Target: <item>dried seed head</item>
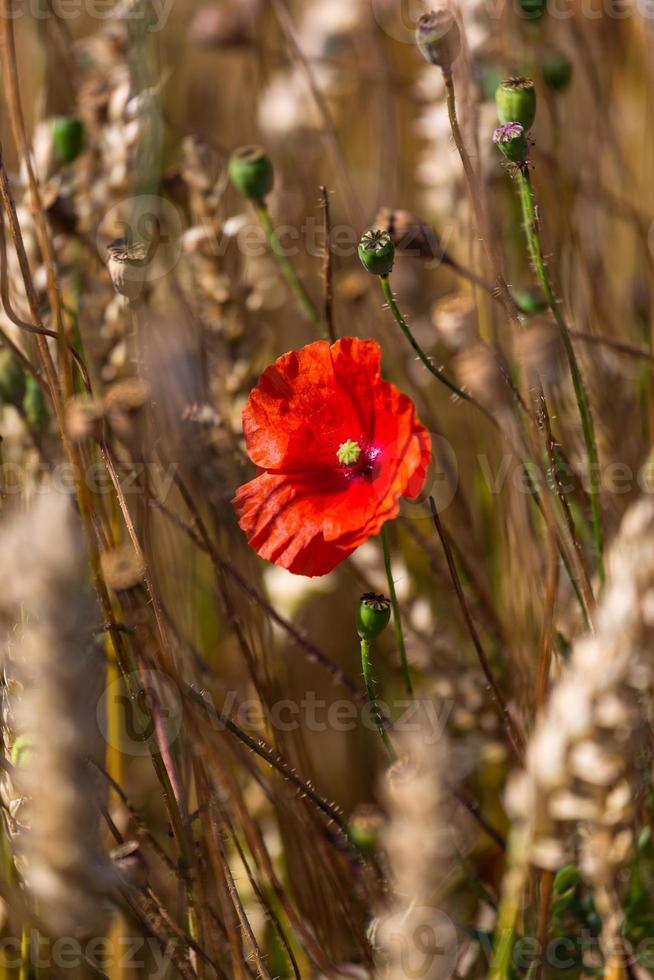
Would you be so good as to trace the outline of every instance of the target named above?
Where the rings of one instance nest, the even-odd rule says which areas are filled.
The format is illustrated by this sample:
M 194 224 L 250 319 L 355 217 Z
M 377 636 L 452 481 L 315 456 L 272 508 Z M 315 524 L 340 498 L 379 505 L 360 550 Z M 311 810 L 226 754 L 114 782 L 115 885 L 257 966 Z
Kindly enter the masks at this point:
M 104 412 L 104 407 L 101 401 L 86 395 L 80 395 L 69 399 L 66 405 L 66 430 L 70 438 L 75 442 L 81 442 L 91 438 L 100 439 L 102 434 L 102 423 Z
M 101 553 L 101 566 L 104 577 L 109 588 L 116 592 L 126 592 L 139 587 L 143 580 L 143 567 L 131 543 L 127 543 L 113 549 Z
M 520 123 L 526 133 L 532 127 L 536 114 L 536 94 L 533 81 L 522 77 L 511 77 L 501 82 L 496 91 L 496 103 L 499 121 L 504 125 L 511 123 Z
M 438 301 L 432 308 L 431 318 L 440 338 L 446 346 L 452 349 L 460 349 L 469 347 L 479 342 L 479 335 L 476 306 L 473 299 L 465 294 L 455 294 Z
M 118 380 L 108 388 L 105 397 L 105 417 L 113 433 L 127 446 L 132 446 L 136 444 L 142 434 L 143 416 L 144 410 L 150 398 L 151 392 L 150 386 L 144 379 L 133 377 Z
M 454 13 L 445 7 L 421 15 L 416 30 L 416 42 L 421 53 L 427 62 L 442 68 L 444 72 L 451 72 L 452 66 L 460 52 L 461 40 L 459 27 Z
M 147 278 L 149 263 L 149 254 L 147 246 L 141 242 L 132 242 L 124 238 L 119 238 L 112 241 L 107 247 L 108 258 L 107 267 L 116 292 L 131 301 L 138 299 L 143 292 L 145 282 Z

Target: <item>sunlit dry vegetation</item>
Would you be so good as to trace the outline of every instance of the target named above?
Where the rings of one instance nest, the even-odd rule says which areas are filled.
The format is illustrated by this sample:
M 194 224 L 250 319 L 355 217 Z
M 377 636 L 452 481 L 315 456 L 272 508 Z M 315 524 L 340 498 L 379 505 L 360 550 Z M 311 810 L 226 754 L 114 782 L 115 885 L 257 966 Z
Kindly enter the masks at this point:
M 654 7 L 645 0 L 450 0 L 444 5 L 367 0 L 0 0 L 0 615 L 3 682 L 0 769 L 0 980 L 101 976 L 114 980 L 312 978 L 553 980 L 562 976 L 644 980 L 654 976 L 654 842 L 652 838 L 652 691 L 654 659 L 654 158 Z

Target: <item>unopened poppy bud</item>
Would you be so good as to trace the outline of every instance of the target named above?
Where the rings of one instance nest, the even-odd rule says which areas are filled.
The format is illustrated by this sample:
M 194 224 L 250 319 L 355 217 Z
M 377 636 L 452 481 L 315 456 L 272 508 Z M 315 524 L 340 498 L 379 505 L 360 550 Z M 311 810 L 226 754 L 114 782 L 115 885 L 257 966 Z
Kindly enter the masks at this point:
M 362 237 L 358 247 L 359 257 L 364 268 L 373 275 L 382 276 L 387 276 L 393 269 L 395 253 L 395 246 L 389 234 L 379 229 L 367 231 Z
M 517 122 L 521 124 L 526 132 L 532 127 L 536 113 L 536 94 L 533 81 L 522 77 L 512 77 L 501 82 L 496 91 L 496 105 L 500 123 L 505 124 Z
M 357 612 L 357 626 L 358 634 L 361 639 L 370 641 L 379 636 L 389 624 L 391 613 L 390 600 L 383 595 L 370 592 L 362 595 Z
M 535 290 L 517 290 L 513 292 L 513 299 L 520 312 L 529 316 L 534 314 L 541 313 L 548 309 L 549 305 L 543 293 Z
M 572 63 L 568 57 L 560 52 L 551 52 L 544 60 L 542 64 L 543 76 L 546 84 L 552 91 L 559 92 L 564 91 L 568 86 L 572 78 L 573 70 Z
M 461 44 L 460 33 L 455 15 L 447 7 L 423 14 L 419 19 L 416 30 L 416 39 L 419 50 L 427 62 L 440 67 L 446 72 L 450 72 L 453 63 L 458 56 Z
M 522 15 L 525 19 L 535 21 L 540 20 L 545 14 L 547 10 L 547 0 L 519 0 Z
M 228 167 L 229 176 L 233 185 L 245 198 L 256 201 L 263 201 L 272 189 L 274 181 L 274 173 L 271 160 L 261 146 L 253 145 L 238 148 L 231 156 Z
M 23 400 L 25 392 L 25 373 L 22 366 L 15 355 L 10 351 L 6 349 L 0 351 L 0 402 L 16 406 L 20 406 Z
M 498 147 L 505 157 L 511 162 L 517 164 L 522 164 L 527 161 L 529 150 L 529 146 L 525 134 L 523 126 L 519 123 L 509 123 L 503 125 L 496 129 L 493 135 L 493 141 Z
M 52 135 L 56 161 L 60 164 L 68 164 L 75 160 L 83 150 L 85 139 L 85 131 L 83 122 L 79 119 L 72 117 L 55 117 L 52 122 Z

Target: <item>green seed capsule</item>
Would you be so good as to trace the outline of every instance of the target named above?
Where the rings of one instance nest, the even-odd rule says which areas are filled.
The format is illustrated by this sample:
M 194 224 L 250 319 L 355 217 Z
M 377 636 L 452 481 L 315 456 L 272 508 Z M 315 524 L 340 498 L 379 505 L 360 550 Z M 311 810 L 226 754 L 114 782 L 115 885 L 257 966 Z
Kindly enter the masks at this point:
M 519 123 L 510 123 L 501 126 L 494 131 L 493 140 L 505 157 L 511 162 L 517 164 L 522 164 L 527 161 L 529 152 L 529 145 L 525 135 L 523 126 Z
M 496 103 L 499 121 L 504 124 L 517 122 L 521 124 L 526 132 L 530 129 L 533 124 L 536 113 L 536 94 L 533 82 L 529 79 L 518 77 L 505 79 L 498 87 L 496 93 Z
M 77 158 L 84 148 L 85 136 L 85 129 L 81 120 L 71 117 L 55 117 L 52 122 L 52 136 L 56 161 L 60 164 L 68 164 Z
M 459 28 L 454 14 L 448 8 L 442 8 L 438 10 L 426 13 L 419 18 L 416 30 L 416 42 L 421 53 L 427 62 L 440 67 L 445 71 L 449 72 L 460 51 L 461 42 Z
M 390 620 L 391 611 L 390 606 L 390 600 L 382 595 L 373 593 L 365 593 L 361 598 L 357 613 L 357 626 L 358 634 L 361 639 L 370 641 L 379 636 L 387 626 Z
M 263 202 L 272 189 L 274 181 L 274 173 L 271 160 L 261 146 L 251 145 L 237 149 L 231 156 L 228 167 L 229 176 L 233 185 L 246 199 Z
M 373 275 L 382 276 L 387 276 L 393 269 L 395 253 L 395 246 L 389 234 L 379 229 L 374 229 L 365 233 L 362 237 L 358 247 L 359 258 L 364 268 Z
M 27 375 L 25 393 L 23 400 L 23 410 L 28 427 L 35 435 L 40 436 L 46 432 L 49 424 L 50 418 L 43 391 L 38 381 L 31 375 Z
M 572 62 L 563 54 L 559 52 L 553 52 L 544 59 L 542 66 L 543 76 L 546 84 L 552 91 L 559 92 L 564 91 L 570 83 L 572 78 L 573 70 Z
M 20 407 L 25 393 L 25 373 L 22 366 L 16 357 L 11 351 L 4 349 L 0 351 L 0 402 Z

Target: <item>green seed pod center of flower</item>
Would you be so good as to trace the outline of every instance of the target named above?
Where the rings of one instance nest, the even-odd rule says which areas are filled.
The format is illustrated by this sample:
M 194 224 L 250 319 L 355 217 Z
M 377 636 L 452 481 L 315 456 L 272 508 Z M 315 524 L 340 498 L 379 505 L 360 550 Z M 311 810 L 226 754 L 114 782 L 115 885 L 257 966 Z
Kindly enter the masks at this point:
M 337 452 L 337 456 L 339 461 L 342 465 L 351 466 L 357 463 L 361 455 L 362 450 L 358 443 L 353 440 L 349 439 L 341 444 Z

